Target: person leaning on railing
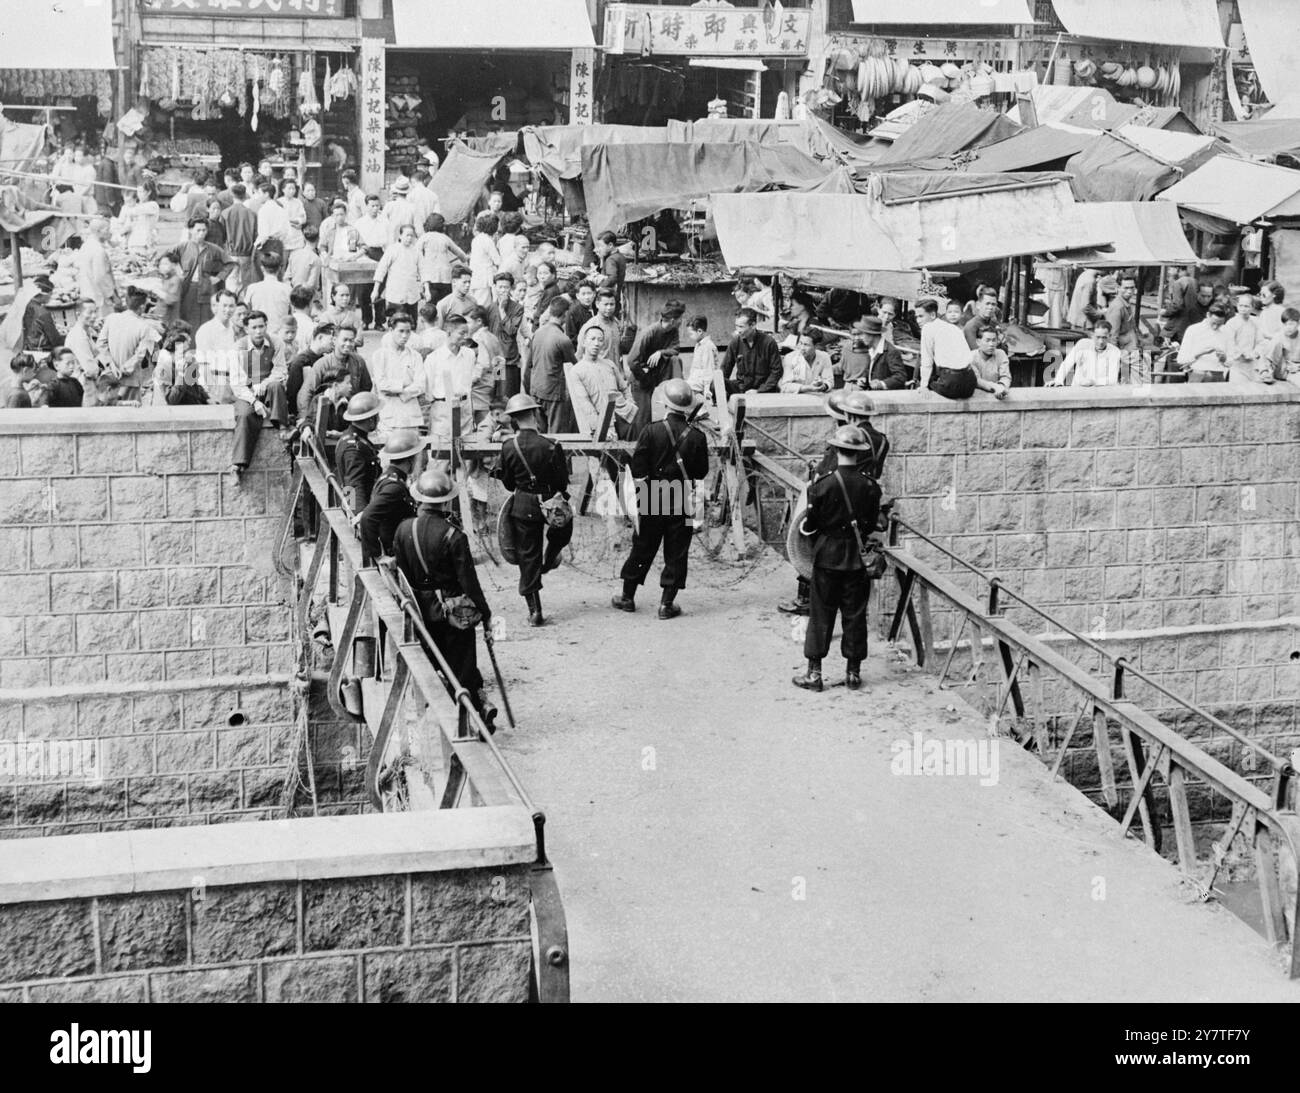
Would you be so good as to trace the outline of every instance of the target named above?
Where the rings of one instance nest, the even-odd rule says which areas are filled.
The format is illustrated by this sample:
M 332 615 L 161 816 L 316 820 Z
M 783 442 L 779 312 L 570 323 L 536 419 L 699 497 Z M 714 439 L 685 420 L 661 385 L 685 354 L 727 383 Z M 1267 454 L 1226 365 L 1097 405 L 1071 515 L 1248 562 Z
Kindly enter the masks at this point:
M 1072 378 L 1072 385 L 1082 387 L 1111 386 L 1118 385 L 1121 360 L 1121 351 L 1109 342 L 1112 327 L 1107 320 L 1099 319 L 1092 324 L 1092 338 L 1079 340 L 1069 351 L 1047 386 L 1063 386 Z
M 1189 327 L 1184 334 L 1177 358 L 1177 363 L 1189 372 L 1189 382 L 1226 382 L 1228 377 L 1227 364 L 1229 357 L 1229 344 L 1224 328 L 1230 313 L 1226 307 L 1216 304 L 1209 309 L 1204 320 Z

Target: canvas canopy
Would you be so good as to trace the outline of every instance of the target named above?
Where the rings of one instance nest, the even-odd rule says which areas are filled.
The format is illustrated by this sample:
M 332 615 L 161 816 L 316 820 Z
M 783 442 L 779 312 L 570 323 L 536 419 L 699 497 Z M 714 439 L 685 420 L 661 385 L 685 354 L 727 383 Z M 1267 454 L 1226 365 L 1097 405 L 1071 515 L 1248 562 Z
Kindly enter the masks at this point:
M 1081 151 L 1098 139 L 1097 131 L 1067 125 L 1063 123 L 1048 123 L 1024 130 L 1003 140 L 981 147 L 975 151 L 966 169 L 986 173 L 1015 172 L 1065 159 Z M 931 161 L 923 165 L 931 167 Z
M 1281 217 L 1300 216 L 1300 172 L 1277 166 L 1257 163 L 1225 155 L 1215 157 L 1159 195 L 1157 199 L 1174 202 L 1181 207 L 1235 224 L 1248 224 L 1266 216 Z
M 1249 45 L 1251 62 L 1261 85 L 1272 103 L 1285 105 L 1285 114 L 1292 118 L 1300 116 L 1300 95 L 1296 87 L 1296 74 L 1300 59 L 1300 37 L 1297 33 L 1297 10 L 1294 0 L 1238 0 L 1238 7 L 1246 40 Z
M 1101 134 L 1100 138 L 1067 161 L 1066 170 L 1072 174 L 1075 195 L 1081 201 L 1138 201 L 1150 199 L 1179 180 L 1181 173 L 1176 167 L 1167 165 L 1126 141 L 1116 139 L 1108 134 Z
M 1069 176 L 1059 172 L 1030 172 L 993 174 L 958 172 L 902 171 L 883 173 L 870 177 L 865 189 L 887 205 L 921 200 L 977 194 L 1003 190 L 1024 189 L 1069 181 Z
M 922 117 L 896 140 L 875 162 L 879 165 L 910 163 L 934 157 L 945 156 L 985 144 L 990 144 L 1015 134 L 1019 127 L 1004 115 L 977 107 L 971 103 L 944 105 Z
M 785 120 L 728 118 L 691 121 L 667 120 L 667 140 L 673 142 L 753 141 L 762 144 L 791 144 L 806 152 L 811 151 L 807 123 L 803 121 Z M 594 140 L 585 143 L 600 143 Z
M 1057 252 L 1052 257 L 1061 264 L 1082 265 L 1099 268 L 1161 265 L 1184 265 L 1199 260 L 1184 236 L 1176 208 L 1169 204 L 1153 202 L 1100 202 L 1075 205 L 1075 213 L 1089 229 L 1110 239 L 1107 247 Z
M 1225 48 L 1216 0 L 1070 0 L 1051 0 L 1058 18 L 1070 34 L 1117 41 L 1219 49 Z
M 853 22 L 860 24 L 894 24 L 905 22 L 910 25 L 1033 24 L 1032 5 L 1026 0 L 980 0 L 979 4 L 967 0 L 933 0 L 901 10 L 895 0 L 852 0 Z
M 20 17 L 16 6 L 8 13 L 11 17 L 0 22 L 0 69 L 112 69 L 116 67 L 113 42 L 112 17 L 113 4 L 106 2 L 92 3 L 83 1 L 75 3 L 23 3 Z
M 437 194 L 442 214 L 449 225 L 461 223 L 469 216 L 492 172 L 505 154 L 499 151 L 481 152 L 470 149 L 461 141 L 450 143 L 447 156 L 429 184 L 431 190 Z
M 1275 158 L 1278 154 L 1300 155 L 1300 118 L 1275 118 L 1271 113 L 1262 118 L 1239 122 L 1217 122 L 1213 127 L 1216 133 L 1231 144 L 1233 149 L 1245 155 Z
M 589 224 L 593 232 L 613 229 L 668 208 L 685 209 L 717 192 L 752 192 L 771 187 L 795 187 L 823 179 L 830 170 L 793 146 L 737 142 L 725 143 L 602 144 L 582 146 L 582 174 Z
M 566 125 L 528 127 L 522 129 L 525 153 L 531 163 L 539 169 L 550 184 L 559 191 L 560 181 L 580 178 L 582 170 L 582 144 L 661 143 L 668 141 L 668 130 L 664 127 L 646 127 L 626 125 Z
M 724 259 L 731 268 L 764 275 L 780 273 L 820 285 L 912 298 L 920 291 L 921 275 L 907 268 L 895 243 L 873 215 L 871 199 L 858 194 L 813 194 L 791 191 L 759 194 L 718 193 L 713 196 L 713 214 Z M 756 223 L 764 226 L 764 230 L 754 231 Z

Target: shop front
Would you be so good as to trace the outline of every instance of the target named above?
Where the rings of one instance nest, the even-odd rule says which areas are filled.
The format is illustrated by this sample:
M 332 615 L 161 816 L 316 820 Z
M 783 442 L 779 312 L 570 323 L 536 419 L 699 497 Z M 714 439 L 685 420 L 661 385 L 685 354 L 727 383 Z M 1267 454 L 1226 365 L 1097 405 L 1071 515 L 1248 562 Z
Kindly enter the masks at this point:
M 602 41 L 606 58 L 595 96 L 604 110 L 600 120 L 610 124 L 663 125 L 670 121 L 692 121 L 708 117 L 757 119 L 790 118 L 797 98 L 799 79 L 807 66 L 812 38 L 819 35 L 811 9 L 790 4 L 779 10 L 769 6 L 679 6 L 615 3 L 606 5 Z
M 514 135 L 523 126 L 567 123 L 580 104 L 590 114 L 595 41 L 586 0 L 551 0 L 526 6 L 506 0 L 479 0 L 467 5 L 445 0 L 383 0 L 381 19 L 361 18 L 365 77 L 362 93 L 363 185 L 368 189 L 382 187 L 398 173 L 418 166 L 420 141 L 427 141 L 443 161 L 452 142 L 463 141 L 478 151 L 514 149 Z
M 140 0 L 139 31 L 131 70 L 140 125 L 136 138 L 154 163 L 162 169 L 163 192 L 197 170 L 268 159 L 278 172 L 289 166 L 326 193 L 337 189 L 342 168 L 357 165 L 358 77 L 356 69 L 357 22 L 345 0 Z

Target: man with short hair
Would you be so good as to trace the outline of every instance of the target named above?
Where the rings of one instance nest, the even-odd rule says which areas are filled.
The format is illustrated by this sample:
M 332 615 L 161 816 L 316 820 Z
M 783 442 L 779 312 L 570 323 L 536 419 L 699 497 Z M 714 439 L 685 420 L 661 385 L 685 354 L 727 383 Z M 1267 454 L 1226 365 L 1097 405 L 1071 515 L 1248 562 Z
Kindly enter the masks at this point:
M 493 281 L 493 300 L 487 311 L 487 326 L 502 345 L 504 360 L 504 387 L 501 395 L 507 399 L 519 392 L 521 384 L 519 333 L 524 317 L 524 306 L 512 298 L 515 279 L 511 273 L 499 270 Z
M 969 347 L 973 350 L 978 350 L 980 332 L 983 327 L 992 325 L 997 332 L 1000 345 L 1001 333 L 997 326 L 998 298 L 994 291 L 987 288 L 975 302 L 975 314 L 963 325 L 963 332 Z
M 276 199 L 275 185 L 270 182 L 263 182 L 259 188 L 265 199 L 257 210 L 257 235 L 254 248 L 255 251 L 271 240 L 277 240 L 283 247 L 290 232 L 291 227 L 287 210 Z
M 1120 351 L 1108 342 L 1112 327 L 1106 319 L 1098 319 L 1093 323 L 1092 338 L 1078 340 L 1070 349 L 1048 386 L 1063 386 L 1072 375 L 1072 385 L 1084 387 L 1097 386 L 1114 386 L 1119 383 Z
M 585 325 L 594 315 L 593 305 L 597 288 L 592 282 L 585 280 L 579 283 L 575 291 L 575 299 L 566 314 L 563 325 L 565 333 L 576 345 L 581 331 Z
M 783 394 L 821 394 L 829 391 L 834 383 L 830 355 L 820 349 L 821 340 L 819 332 L 810 329 L 800 335 L 796 347 L 784 356 L 782 376 L 777 389 Z
M 232 451 L 231 471 L 239 480 L 251 464 L 264 426 L 268 423 L 283 428 L 289 424 L 291 415 L 285 385 L 287 379 L 284 348 L 269 335 L 267 315 L 251 310 L 246 319 L 246 335 L 235 344 L 235 352 L 227 355 L 230 362 L 228 396 L 213 401 L 233 402 L 236 417 Z M 219 302 L 220 311 L 233 310 L 233 296 L 226 291 Z
M 290 406 L 300 413 L 305 407 L 300 401 L 300 396 L 308 370 L 312 369 L 322 358 L 333 351 L 335 340 L 335 327 L 331 323 L 316 324 L 312 330 L 308 346 L 293 355 L 287 366 L 286 395 Z
M 178 311 L 181 320 L 188 323 L 197 330 L 212 317 L 211 303 L 215 298 L 214 288 L 225 283 L 236 264 L 223 249 L 207 241 L 208 220 L 205 213 L 188 220 L 188 239 L 169 252 L 166 256 L 180 268 L 181 278 Z
M 317 227 L 309 224 L 302 227 L 303 246 L 292 251 L 289 256 L 288 269 L 289 282 L 295 288 L 300 287 L 310 289 L 314 296 L 320 292 L 322 276 L 322 261 L 317 248 L 319 233 Z
M 336 197 L 331 206 L 331 215 L 320 225 L 319 244 L 319 252 L 330 260 L 349 260 L 360 252 L 361 246 L 360 238 L 355 229 L 349 225 L 347 218 L 348 207 L 346 201 Z
M 723 356 L 720 366 L 725 378 L 727 395 L 771 393 L 777 391 L 782 372 L 782 361 L 778 345 L 772 335 L 758 329 L 758 312 L 751 307 L 742 307 L 735 313 L 734 333 Z
M 50 277 L 41 276 L 34 278 L 34 286 L 37 290 L 31 297 L 24 310 L 22 325 L 21 350 L 29 352 L 47 352 L 62 345 L 63 339 L 47 306 L 54 287 Z
M 141 390 L 151 388 L 152 374 L 146 364 L 150 353 L 161 342 L 163 333 L 161 325 L 144 317 L 143 313 L 149 302 L 147 293 L 135 287 L 128 287 L 126 299 L 126 309 L 108 316 L 103 322 L 97 342 L 100 360 L 107 358 L 122 390 L 121 398 L 126 401 L 141 401 Z
M 1121 382 L 1146 382 L 1149 378 L 1149 367 L 1143 357 L 1142 346 L 1137 323 L 1138 282 L 1135 276 L 1129 273 L 1118 276 L 1119 292 L 1106 309 L 1105 317 L 1112 327 L 1112 340 L 1121 353 Z
M 452 292 L 437 302 L 438 325 L 445 330 L 448 318 L 455 315 L 464 316 L 478 303 L 471 294 L 470 289 L 473 274 L 467 266 L 457 265 L 451 271 Z
M 429 187 L 432 176 L 429 170 L 423 167 L 415 169 L 410 180 L 410 187 L 407 199 L 414 210 L 415 221 L 419 234 L 423 235 L 425 222 L 429 216 L 441 212 L 439 197 Z
M 481 306 L 473 309 L 465 316 L 467 323 L 467 345 L 474 349 L 475 356 L 471 392 L 474 420 L 476 426 L 486 419 L 495 400 L 504 386 L 505 353 L 503 345 L 488 324 L 488 310 Z
M 291 288 L 289 299 L 290 303 L 290 317 L 295 327 L 295 334 L 291 345 L 286 347 L 287 352 L 294 353 L 306 351 L 310 346 L 314 331 L 317 324 L 309 309 L 314 299 L 314 294 L 308 289 L 301 287 Z
M 593 269 L 593 280 L 597 280 L 600 287 L 612 289 L 615 293 L 616 302 L 622 292 L 626 277 L 626 258 L 618 251 L 617 238 L 612 231 L 604 231 L 597 238 L 593 246 L 598 261 Z
M 69 330 L 65 340 L 65 345 L 73 350 L 77 358 L 78 364 L 83 373 L 92 374 L 96 371 L 96 355 L 95 344 L 98 338 L 102 323 L 98 305 L 94 300 L 83 299 L 78 302 L 77 320 Z
M 574 347 L 581 347 L 586 331 L 594 327 L 599 327 L 604 335 L 604 354 L 618 366 L 621 356 L 620 350 L 621 328 L 616 317 L 617 301 L 616 291 L 611 288 L 603 287 L 596 290 L 594 300 L 594 314 L 579 330 Z
M 272 252 L 261 256 L 259 263 L 262 275 L 261 280 L 248 285 L 241 294 L 242 300 L 253 310 L 260 311 L 267 315 L 271 330 L 282 330 L 293 309 L 290 300 L 292 286 L 279 278 L 280 268 L 280 257 Z
M 628 390 L 627 382 L 622 372 L 609 356 L 602 327 L 588 323 L 583 329 L 580 343 L 581 355 L 572 370 L 573 380 L 572 396 L 575 402 L 575 416 L 580 423 L 585 420 L 593 423 L 593 429 L 598 430 L 611 394 L 616 395 L 613 423 L 615 434 L 619 439 L 629 439 L 637 412 L 637 407 Z M 617 463 L 612 472 L 617 474 Z
M 576 433 L 577 425 L 569 399 L 564 374 L 564 363 L 576 361 L 576 353 L 572 342 L 563 331 L 563 323 L 569 305 L 561 299 L 551 301 L 540 327 L 533 336 L 530 361 L 524 376 L 524 387 L 540 405 L 545 416 L 547 432 L 554 434 Z
M 1242 293 L 1236 301 L 1236 314 L 1224 325 L 1224 333 L 1228 342 L 1228 362 L 1231 382 L 1253 382 L 1267 375 L 1267 382 L 1272 382 L 1272 371 L 1266 364 L 1261 366 L 1261 347 L 1264 341 L 1260 331 L 1259 322 L 1255 316 L 1255 297 L 1249 293 Z
M 102 218 L 96 217 L 90 220 L 77 257 L 78 291 L 81 298 L 95 301 L 100 315 L 105 317 L 113 311 L 118 301 L 118 291 L 111 264 L 106 248 L 110 232 L 108 222 Z M 206 215 L 202 220 L 206 232 Z
M 970 364 L 970 350 L 960 329 L 949 323 L 940 321 L 938 301 L 928 297 L 918 302 L 916 313 L 922 327 L 920 343 L 921 353 L 920 390 L 932 390 L 949 398 L 958 399 L 969 398 L 976 386 L 975 376 Z
M 672 377 L 679 360 L 680 326 L 686 307 L 680 300 L 669 299 L 662 308 L 657 322 L 640 330 L 626 357 L 625 365 L 631 380 L 631 393 L 639 411 L 633 423 L 632 438 L 638 438 L 653 418 L 652 399 L 659 385 Z
M 426 375 L 423 360 L 409 345 L 413 324 L 409 314 L 397 311 L 388 321 L 389 333 L 392 337 L 390 347 L 381 346 L 369 362 L 375 390 L 380 400 L 379 429 L 386 434 L 395 429 L 417 429 L 425 422 L 419 400 L 427 391 Z
M 334 348 L 317 365 L 322 373 L 345 371 L 352 377 L 353 393 L 361 393 L 373 390 L 373 384 L 366 361 L 357 351 L 358 331 L 355 325 L 344 323 L 336 325 Z M 323 314 L 318 318 L 318 322 L 332 322 Z
M 1006 352 L 998 347 L 999 330 L 996 325 L 989 323 L 979 328 L 976 348 L 971 354 L 971 362 L 976 374 L 976 382 L 978 389 L 991 393 L 998 400 L 1004 399 L 1012 384 L 1009 358 Z
M 467 344 L 468 322 L 464 316 L 451 316 L 445 329 L 446 341 L 423 360 L 427 396 L 432 404 L 430 434 L 443 439 L 452 438 L 452 409 L 459 408 L 461 435 L 472 433 L 475 423 L 472 401 L 472 391 L 477 360 L 474 348 Z
M 1192 291 L 1183 297 L 1182 301 L 1176 310 L 1166 309 L 1165 313 L 1166 319 L 1165 333 L 1170 341 L 1181 342 L 1188 328 L 1203 321 L 1214 298 L 1214 285 L 1208 282 L 1195 284 Z
M 1211 306 L 1204 320 L 1188 328 L 1181 343 L 1176 362 L 1188 372 L 1188 382 L 1226 382 L 1228 377 L 1229 346 L 1223 327 L 1230 314 L 1225 306 L 1216 304 Z
M 309 226 L 319 230 L 328 214 L 328 206 L 325 200 L 318 195 L 316 185 L 312 182 L 303 182 L 300 201 L 301 200 L 305 214 L 304 228 Z
M 719 358 L 717 347 L 709 335 L 707 315 L 697 315 L 686 321 L 685 334 L 691 349 L 691 367 L 688 382 L 693 390 L 707 402 L 713 401 L 715 374 L 718 368 Z
M 231 290 L 237 293 L 252 282 L 254 277 L 253 249 L 257 239 L 257 214 L 248 208 L 246 201 L 248 194 L 244 183 L 236 182 L 230 187 L 231 203 L 222 211 L 220 220 L 225 236 L 226 251 L 234 265 L 226 283 Z

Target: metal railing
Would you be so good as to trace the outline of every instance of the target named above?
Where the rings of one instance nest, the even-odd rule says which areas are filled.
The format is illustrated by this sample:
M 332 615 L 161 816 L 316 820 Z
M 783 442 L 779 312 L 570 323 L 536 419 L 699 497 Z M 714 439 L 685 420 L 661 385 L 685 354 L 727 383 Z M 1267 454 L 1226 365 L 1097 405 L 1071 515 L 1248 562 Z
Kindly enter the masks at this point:
M 318 442 L 303 443 L 294 468 L 294 484 L 276 559 L 281 561 L 299 525 L 314 539 L 313 552 L 294 604 L 297 632 L 302 636 L 304 664 L 310 664 L 311 610 L 323 570 L 327 573 L 326 606 L 340 612 L 345 568 L 353 575 L 345 617 L 338 634 L 330 634 L 334 650 L 326 684 L 328 703 L 336 716 L 351 723 L 366 722 L 374 739 L 367 760 L 366 787 L 371 802 L 379 810 L 460 807 L 467 791 L 471 805 L 518 805 L 528 810 L 535 826 L 536 858 L 528 871 L 536 926 L 532 986 L 536 1002 L 568 1002 L 570 976 L 566 918 L 545 843 L 545 814 L 534 803 L 427 629 L 419 606 L 385 567 L 367 566 L 353 528 L 353 514 Z M 427 794 L 408 740 L 395 730 L 413 692 L 425 706 L 420 725 L 441 745 L 444 773 L 439 794 Z M 347 684 L 363 696 L 361 712 L 349 708 L 342 691 Z M 374 635 L 360 633 L 372 618 L 377 625 Z
M 1295 813 L 1296 773 L 1291 764 L 1214 715 L 1172 691 L 1132 664 L 1067 626 L 1043 609 L 893 514 L 885 553 L 898 582 L 898 596 L 888 631 L 889 641 L 897 641 L 906 623 L 918 666 L 932 665 L 936 651 L 928 597 L 937 596 L 960 616 L 939 675 L 940 687 L 947 683 L 961 639 L 969 626 L 971 667 L 964 686 L 979 684 L 986 643 L 993 648 L 993 717 L 999 721 L 1010 702 L 1018 718 L 1026 718 L 1025 689 L 1042 704 L 1042 673 L 1058 677 L 1082 704 L 1054 755 L 1047 722 L 1058 714 L 1045 708 L 1030 714 L 1033 746 L 1056 778 L 1072 741 L 1085 722 L 1090 722 L 1102 794 L 1110 809 L 1117 810 L 1120 798 L 1111 750 L 1111 723 L 1117 724 L 1131 782 L 1130 796 L 1120 821 L 1122 835 L 1140 818 L 1146 843 L 1158 853 L 1162 847 L 1152 780 L 1159 773 L 1166 787 L 1179 866 L 1208 899 L 1225 857 L 1217 852 L 1209 881 L 1204 883 L 1188 798 L 1188 782 L 1193 779 L 1225 796 L 1233 805 L 1225 848 L 1245 829 L 1253 848 L 1265 933 L 1271 944 L 1288 946 L 1290 978 L 1300 978 L 1300 953 L 1295 926 L 1300 920 L 1300 891 L 1283 894 L 1277 854 L 1287 853 L 1295 863 L 1300 842 L 1300 821 Z M 1125 697 L 1125 682 L 1136 678 L 1186 712 L 1243 745 L 1270 769 L 1269 789 L 1267 793 Z M 1003 615 L 1005 601 L 1013 601 L 1104 659 L 1109 677 L 1100 680 Z M 904 530 L 984 582 L 988 593 L 982 602 L 958 587 L 951 578 L 906 552 L 899 543 Z

